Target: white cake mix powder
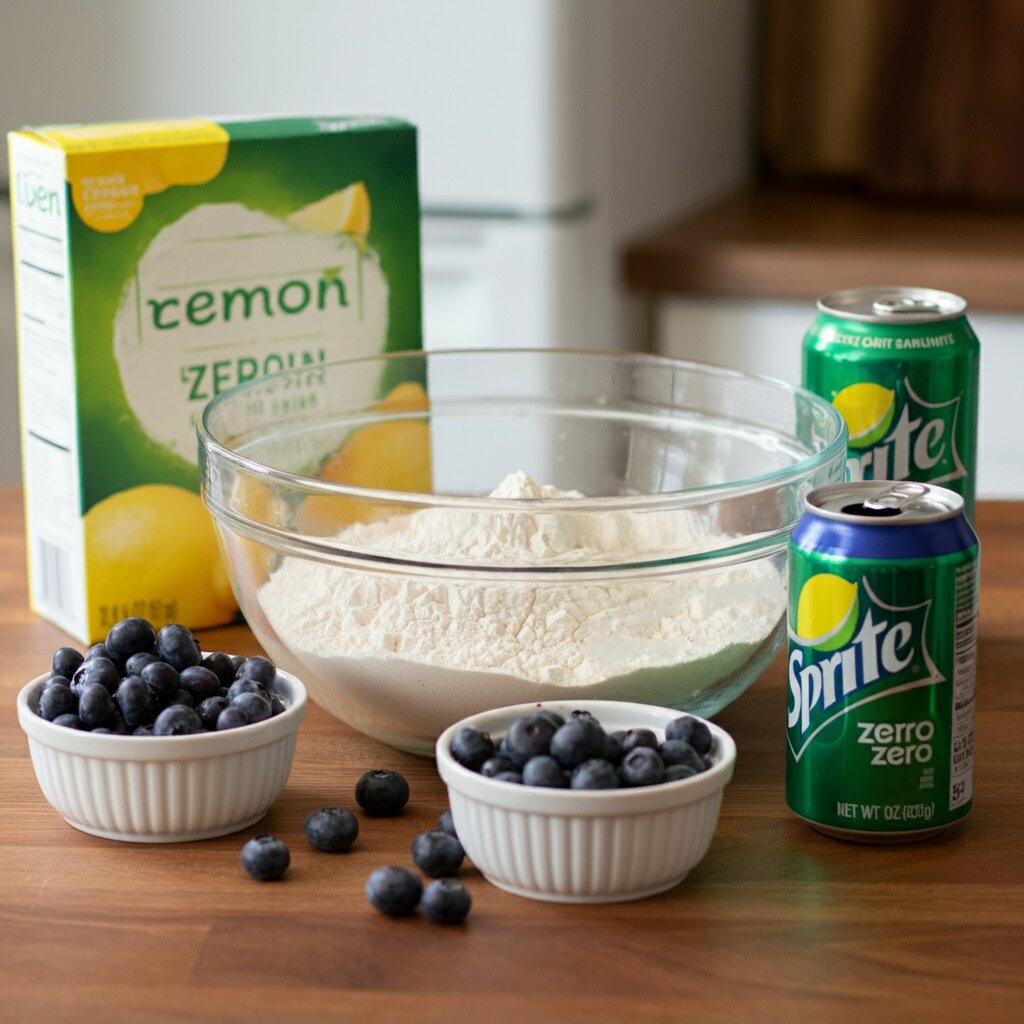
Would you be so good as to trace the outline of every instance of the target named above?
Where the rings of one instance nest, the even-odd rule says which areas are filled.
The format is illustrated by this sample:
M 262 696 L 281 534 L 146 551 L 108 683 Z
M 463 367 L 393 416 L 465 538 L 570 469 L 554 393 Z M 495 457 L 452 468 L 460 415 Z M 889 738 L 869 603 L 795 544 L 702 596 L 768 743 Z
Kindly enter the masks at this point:
M 258 592 L 261 610 L 277 639 L 268 645 L 315 677 L 313 694 L 333 712 L 372 733 L 394 740 L 416 722 L 414 734 L 429 737 L 457 718 L 495 704 L 558 698 L 611 697 L 673 704 L 736 671 L 777 628 L 784 612 L 784 586 L 780 573 L 765 561 L 665 579 L 625 582 L 614 580 L 458 581 L 343 568 L 287 557 Z M 470 510 L 429 508 L 381 522 L 349 526 L 337 538 L 348 548 L 504 566 L 619 564 L 638 558 L 716 547 L 723 538 L 695 533 L 689 517 L 678 513 L 532 511 L 499 518 Z M 523 473 L 510 474 L 491 497 L 579 499 L 582 495 L 539 484 Z

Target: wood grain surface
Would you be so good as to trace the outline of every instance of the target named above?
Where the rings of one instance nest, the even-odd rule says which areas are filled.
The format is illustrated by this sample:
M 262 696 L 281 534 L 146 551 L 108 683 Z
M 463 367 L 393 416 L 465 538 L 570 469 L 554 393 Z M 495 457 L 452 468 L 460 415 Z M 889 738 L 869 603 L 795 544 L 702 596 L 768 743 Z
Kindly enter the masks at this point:
M 47 669 L 51 652 L 68 637 L 26 609 L 20 491 L 6 489 L 0 500 L 0 1021 L 495 1021 L 709 1021 L 1018 1020 L 1024 992 L 1024 684 L 1024 504 L 982 504 L 978 517 L 983 549 L 974 807 L 967 820 L 932 841 L 902 846 L 861 846 L 824 838 L 796 820 L 783 803 L 785 677 L 781 660 L 717 719 L 736 738 L 740 757 L 707 858 L 675 890 L 644 901 L 600 906 L 560 906 L 521 899 L 492 888 L 470 865 L 462 871 L 475 903 L 465 926 L 444 928 L 422 919 L 387 920 L 367 905 L 362 890 L 369 872 L 384 863 L 411 865 L 409 844 L 447 805 L 432 762 L 391 750 L 357 734 L 313 705 L 302 727 L 292 774 L 283 796 L 260 824 L 236 835 L 192 844 L 132 845 L 94 838 L 67 826 L 41 795 L 15 714 L 14 698 L 22 683 Z M 347 855 L 317 854 L 302 837 L 304 816 L 323 804 L 356 808 L 352 789 L 363 770 L 385 766 L 400 769 L 409 779 L 413 798 L 399 819 L 360 819 L 361 837 Z M 244 839 L 261 831 L 274 831 L 292 848 L 292 866 L 282 883 L 255 883 L 238 865 Z M 203 647 L 252 654 L 259 649 L 244 626 L 204 632 Z

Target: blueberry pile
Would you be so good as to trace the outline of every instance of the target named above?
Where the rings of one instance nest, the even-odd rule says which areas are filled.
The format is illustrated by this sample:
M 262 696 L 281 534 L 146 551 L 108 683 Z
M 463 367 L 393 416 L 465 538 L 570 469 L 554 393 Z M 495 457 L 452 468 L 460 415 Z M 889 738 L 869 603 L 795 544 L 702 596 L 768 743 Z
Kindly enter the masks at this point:
M 203 656 L 196 638 L 184 625 L 167 624 L 158 631 L 145 618 L 133 617 L 120 620 L 110 629 L 104 642 L 94 644 L 84 655 L 72 647 L 61 647 L 53 653 L 50 674 L 39 697 L 38 714 L 52 723 L 77 730 L 145 736 L 172 736 L 235 728 L 263 721 L 285 710 L 285 704 L 273 688 L 277 673 L 274 664 L 262 656 L 247 658 L 216 652 Z
M 608 733 L 588 710 L 575 710 L 566 718 L 550 709 L 540 707 L 536 712 L 518 718 L 496 745 L 487 732 L 468 726 L 460 729 L 451 742 L 450 751 L 455 760 L 469 769 L 502 782 L 552 788 L 566 788 L 582 790 L 627 788 L 656 785 L 690 777 L 708 769 L 713 763 L 713 735 L 704 721 L 686 714 L 668 723 L 661 741 L 652 730 L 642 727 Z

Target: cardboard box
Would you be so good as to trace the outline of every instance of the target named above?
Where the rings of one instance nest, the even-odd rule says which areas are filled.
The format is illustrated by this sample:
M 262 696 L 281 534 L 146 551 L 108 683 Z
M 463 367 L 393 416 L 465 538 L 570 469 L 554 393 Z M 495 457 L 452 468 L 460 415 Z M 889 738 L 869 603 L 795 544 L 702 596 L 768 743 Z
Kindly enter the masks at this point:
M 9 134 L 23 453 L 31 607 L 86 643 L 102 640 L 112 623 L 130 614 L 200 629 L 232 620 L 237 609 L 217 552 L 212 523 L 198 496 L 195 420 L 212 397 L 237 383 L 274 371 L 421 345 L 420 235 L 415 128 L 389 118 L 290 118 L 195 120 L 31 128 Z

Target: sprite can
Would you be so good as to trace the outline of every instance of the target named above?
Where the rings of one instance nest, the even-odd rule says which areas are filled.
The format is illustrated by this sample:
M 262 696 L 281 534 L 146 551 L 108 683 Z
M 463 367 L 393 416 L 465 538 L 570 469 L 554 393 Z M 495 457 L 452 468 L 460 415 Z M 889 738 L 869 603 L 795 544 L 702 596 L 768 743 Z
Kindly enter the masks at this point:
M 826 295 L 817 302 L 819 314 L 804 338 L 802 386 L 832 402 L 846 420 L 849 432 L 847 472 L 850 480 L 910 480 L 944 485 L 962 495 L 968 517 L 973 521 L 976 467 L 979 372 L 979 342 L 966 317 L 966 302 L 961 297 L 934 289 L 897 287 L 847 290 Z
M 789 807 L 820 831 L 842 838 L 871 842 L 895 842 L 927 838 L 967 814 L 971 807 L 978 578 L 978 540 L 965 515 L 961 496 L 946 488 L 910 482 L 867 482 L 830 485 L 809 493 L 804 514 L 792 533 L 789 555 L 787 750 L 786 794 Z

